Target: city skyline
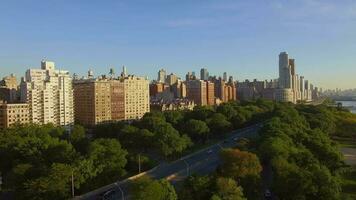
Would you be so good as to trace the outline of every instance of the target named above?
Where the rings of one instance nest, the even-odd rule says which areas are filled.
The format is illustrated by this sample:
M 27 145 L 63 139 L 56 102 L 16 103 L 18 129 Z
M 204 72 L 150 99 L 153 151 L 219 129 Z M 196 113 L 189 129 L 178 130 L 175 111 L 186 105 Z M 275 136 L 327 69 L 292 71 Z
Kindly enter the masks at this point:
M 200 68 L 207 68 L 210 74 L 221 75 L 225 71 L 239 81 L 256 78 L 260 80 L 278 78 L 278 53 L 284 51 L 294 55 L 299 72 L 315 84 L 323 88 L 355 88 L 356 81 L 353 76 L 356 72 L 354 55 L 356 55 L 356 44 L 354 20 L 356 16 L 356 3 L 348 0 L 341 4 L 336 1 L 304 0 L 296 2 L 274 1 L 265 2 L 251 1 L 208 1 L 204 4 L 188 1 L 155 1 L 126 1 L 108 1 L 104 3 L 62 1 L 58 3 L 42 1 L 27 2 L 7 1 L 3 2 L 0 14 L 0 23 L 4 28 L 0 33 L 3 47 L 0 51 L 0 77 L 14 73 L 19 77 L 24 76 L 23 71 L 38 66 L 39 60 L 46 59 L 54 61 L 61 67 L 73 73 L 85 75 L 88 69 L 92 69 L 96 75 L 106 74 L 112 66 L 118 72 L 123 64 L 127 66 L 130 73 L 155 79 L 159 69 L 163 68 L 169 73 L 173 72 L 182 78 L 187 71 L 195 71 L 198 75 Z

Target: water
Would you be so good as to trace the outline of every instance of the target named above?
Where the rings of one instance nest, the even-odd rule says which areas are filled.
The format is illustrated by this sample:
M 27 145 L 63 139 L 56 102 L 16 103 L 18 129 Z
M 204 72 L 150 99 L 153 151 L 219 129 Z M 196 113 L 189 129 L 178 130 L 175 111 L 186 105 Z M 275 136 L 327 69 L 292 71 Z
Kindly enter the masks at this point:
M 351 110 L 351 112 L 356 114 L 356 101 L 335 101 L 338 103 L 342 103 L 343 106 L 346 107 Z

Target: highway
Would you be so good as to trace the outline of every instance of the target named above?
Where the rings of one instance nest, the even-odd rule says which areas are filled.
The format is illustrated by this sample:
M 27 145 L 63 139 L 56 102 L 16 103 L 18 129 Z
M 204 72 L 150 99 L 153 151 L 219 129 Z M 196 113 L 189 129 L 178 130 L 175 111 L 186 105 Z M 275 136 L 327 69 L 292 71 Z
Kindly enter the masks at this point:
M 111 184 L 90 192 L 74 198 L 76 200 L 93 200 L 102 199 L 103 194 L 110 191 L 111 195 L 106 195 L 111 197 L 106 199 L 114 199 L 123 200 L 129 198 L 129 188 L 130 182 L 144 175 L 150 176 L 155 179 L 160 179 L 165 178 L 171 182 L 174 185 L 183 180 L 188 176 L 192 174 L 202 174 L 200 175 L 208 174 L 214 171 L 219 164 L 219 152 L 224 148 L 230 148 L 236 146 L 236 140 L 243 137 L 248 138 L 256 137 L 261 124 L 251 126 L 231 132 L 228 137 L 221 141 L 208 147 L 183 157 L 171 163 L 162 163 L 156 167 L 148 171 L 121 181 L 117 182 Z

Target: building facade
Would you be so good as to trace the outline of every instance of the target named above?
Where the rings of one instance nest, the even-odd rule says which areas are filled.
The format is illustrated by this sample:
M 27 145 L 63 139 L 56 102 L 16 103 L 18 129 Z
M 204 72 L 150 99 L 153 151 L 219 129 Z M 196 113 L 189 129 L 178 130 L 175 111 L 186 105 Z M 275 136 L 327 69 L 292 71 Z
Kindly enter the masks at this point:
M 60 126 L 72 126 L 74 122 L 74 111 L 73 96 L 72 79 L 70 76 L 68 71 L 59 70 L 55 70 L 55 63 L 47 61 L 41 61 L 41 69 L 31 69 L 27 70 L 25 78 L 21 83 L 21 102 L 27 102 L 29 106 L 29 113 L 30 122 L 40 124 L 44 124 L 51 123 Z
M 158 73 L 158 76 L 157 81 L 161 83 L 165 83 L 166 79 L 166 71 L 164 69 L 160 69 Z
M 202 106 L 207 105 L 207 85 L 205 81 L 201 80 L 191 80 L 186 82 L 187 90 L 187 97 L 189 100 L 193 100 L 195 104 L 200 105 Z
M 150 108 L 149 85 L 149 81 L 146 79 L 141 77 L 137 77 L 132 75 L 130 75 L 126 77 L 121 78 L 124 84 L 124 90 L 125 112 L 125 120 L 133 120 L 142 118 L 145 113 L 150 112 Z
M 209 78 L 209 73 L 207 69 L 206 68 L 202 68 L 200 71 L 200 79 L 203 80 L 208 80 Z
M 0 102 L 0 128 L 8 128 L 16 124 L 23 124 L 30 123 L 29 112 L 29 108 L 28 104 L 24 103 L 12 103 Z
M 207 101 L 207 105 L 215 105 L 215 92 L 214 83 L 209 81 L 205 81 L 206 85 L 207 92 L 206 93 Z
M 0 99 L 9 103 L 13 103 L 18 102 L 19 98 L 18 90 L 18 86 L 16 77 L 12 74 L 9 76 L 7 76 L 3 78 L 0 82 Z

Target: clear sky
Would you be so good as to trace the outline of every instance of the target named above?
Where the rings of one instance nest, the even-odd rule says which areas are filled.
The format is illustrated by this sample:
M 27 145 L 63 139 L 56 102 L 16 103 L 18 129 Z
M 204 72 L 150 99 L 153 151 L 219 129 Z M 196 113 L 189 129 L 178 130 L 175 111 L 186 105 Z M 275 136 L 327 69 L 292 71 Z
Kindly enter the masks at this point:
M 130 73 L 156 78 L 157 71 L 162 68 L 182 76 L 188 71 L 198 71 L 202 67 L 206 67 L 211 74 L 221 75 L 225 71 L 239 80 L 258 78 L 263 79 L 278 78 L 278 53 L 285 50 L 296 60 L 297 72 L 319 86 L 325 88 L 356 88 L 356 0 L 350 0 L 1 0 L 0 7 L 0 77 L 14 72 L 18 76 L 23 76 L 27 68 L 38 68 L 43 58 L 56 62 L 57 67 L 82 75 L 91 67 L 96 75 L 107 73 L 110 67 L 114 67 L 118 73 L 122 65 L 126 65 Z

